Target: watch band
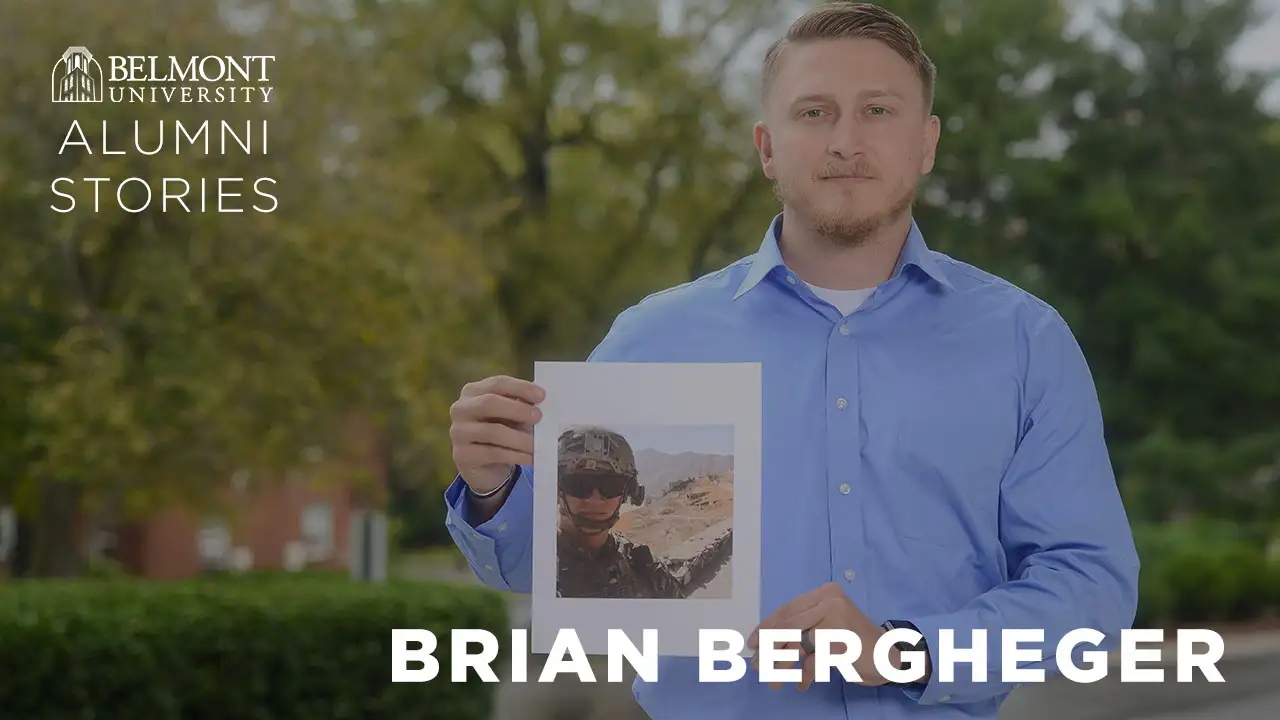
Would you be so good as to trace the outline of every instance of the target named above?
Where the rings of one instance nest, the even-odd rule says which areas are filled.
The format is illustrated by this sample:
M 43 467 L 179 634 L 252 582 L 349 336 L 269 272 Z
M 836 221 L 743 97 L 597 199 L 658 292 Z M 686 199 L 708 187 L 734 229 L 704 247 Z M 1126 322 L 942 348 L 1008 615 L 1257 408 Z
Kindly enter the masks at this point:
M 922 633 L 921 638 L 914 644 L 904 640 L 896 643 L 893 646 L 903 653 L 914 651 L 927 652 L 927 645 Z M 895 620 L 890 620 L 882 623 L 881 627 L 887 631 L 895 629 L 909 629 L 919 633 L 918 628 L 910 622 Z M 914 687 L 922 685 L 923 681 L 901 682 L 892 681 L 888 685 L 899 687 Z
M 521 471 L 520 465 L 515 465 L 507 477 L 500 485 L 493 489 L 484 493 L 475 493 L 468 484 L 468 492 L 474 499 L 485 499 L 493 497 L 502 492 L 517 479 Z

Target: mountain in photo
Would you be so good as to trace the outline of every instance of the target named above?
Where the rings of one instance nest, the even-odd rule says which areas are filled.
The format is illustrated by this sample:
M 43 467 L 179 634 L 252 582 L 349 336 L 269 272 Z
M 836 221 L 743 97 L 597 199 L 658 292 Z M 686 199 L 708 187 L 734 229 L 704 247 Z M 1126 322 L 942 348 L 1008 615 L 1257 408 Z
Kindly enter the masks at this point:
M 671 454 L 647 448 L 636 453 L 636 461 L 641 483 L 646 487 L 646 503 L 650 497 L 654 499 L 660 496 L 674 483 L 692 478 L 713 476 L 727 473 L 733 470 L 733 455 L 700 453 L 689 451 Z

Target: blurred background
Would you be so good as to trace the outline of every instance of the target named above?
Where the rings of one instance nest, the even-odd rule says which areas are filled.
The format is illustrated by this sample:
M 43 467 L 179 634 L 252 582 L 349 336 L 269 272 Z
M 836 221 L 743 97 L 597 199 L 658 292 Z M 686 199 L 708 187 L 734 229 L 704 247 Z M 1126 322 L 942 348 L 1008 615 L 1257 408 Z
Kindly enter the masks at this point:
M 753 251 L 777 208 L 750 142 L 762 52 L 808 4 L 786 0 L 0 0 L 0 579 L 0 704 L 24 718 L 101 717 L 297 717 L 627 717 L 636 712 L 626 685 L 581 690 L 572 680 L 517 690 L 480 684 L 389 685 L 387 627 L 498 627 L 525 622 L 526 601 L 479 590 L 445 533 L 443 490 L 452 477 L 447 410 L 464 382 L 500 372 L 530 377 L 534 360 L 582 360 L 619 311 L 649 293 L 702 275 Z M 940 71 L 936 110 L 945 127 L 935 171 L 923 184 L 916 214 L 932 247 L 1003 276 L 1057 306 L 1079 337 L 1099 384 L 1113 459 L 1144 561 L 1139 627 L 1220 627 L 1253 658 L 1280 657 L 1280 411 L 1280 83 L 1280 3 L 1275 0 L 885 0 L 915 26 Z M 269 55 L 270 103 L 51 103 L 51 71 L 72 45 L 107 55 Z M 1192 703 L 1187 688 L 1106 697 L 1102 686 L 1066 689 L 1071 703 L 1038 704 L 1028 717 L 1137 717 Z M 1275 664 L 1257 699 L 1241 700 L 1243 679 L 1202 702 L 1213 716 L 1280 718 Z M 236 178 L 235 213 L 159 208 L 163 178 L 182 178 L 216 206 L 218 178 Z M 173 151 L 176 120 L 191 129 L 208 120 L 214 152 Z M 268 144 L 216 146 L 221 122 L 240 133 L 269 124 Z M 275 204 L 252 194 L 258 179 L 271 178 Z M 1106 710 L 1084 711 L 1082 691 Z

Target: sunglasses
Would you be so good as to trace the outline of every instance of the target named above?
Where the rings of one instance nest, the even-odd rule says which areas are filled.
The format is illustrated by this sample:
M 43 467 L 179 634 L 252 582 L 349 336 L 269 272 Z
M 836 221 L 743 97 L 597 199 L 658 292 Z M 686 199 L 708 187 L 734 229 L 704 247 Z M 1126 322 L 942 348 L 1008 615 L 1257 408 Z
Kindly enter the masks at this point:
M 601 496 L 607 499 L 614 499 L 624 494 L 628 484 L 626 479 L 615 476 L 594 476 L 574 475 L 560 479 L 559 488 L 568 495 L 580 499 L 589 497 L 593 489 L 599 490 Z

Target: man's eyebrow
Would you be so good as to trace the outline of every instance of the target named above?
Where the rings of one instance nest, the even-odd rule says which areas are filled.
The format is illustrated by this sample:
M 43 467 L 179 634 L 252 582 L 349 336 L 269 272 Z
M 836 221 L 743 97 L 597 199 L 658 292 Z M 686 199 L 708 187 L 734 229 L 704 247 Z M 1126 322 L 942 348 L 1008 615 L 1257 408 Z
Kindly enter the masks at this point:
M 891 97 L 901 100 L 906 100 L 906 96 L 896 90 L 888 88 L 876 88 L 863 91 L 858 97 L 862 98 Z
M 890 97 L 906 102 L 907 97 L 899 91 L 889 88 L 873 88 L 860 92 L 856 97 L 861 100 Z M 791 102 L 792 107 L 805 103 L 818 102 L 832 102 L 833 98 L 830 94 L 822 93 L 809 93 L 796 98 Z
M 798 105 L 803 103 L 818 102 L 828 102 L 832 101 L 832 97 L 828 94 L 814 93 L 803 95 L 793 99 L 792 106 Z

